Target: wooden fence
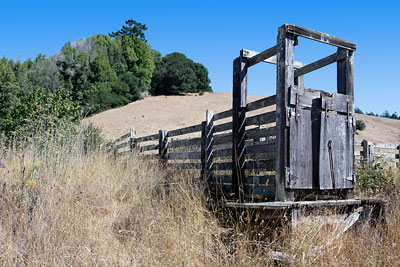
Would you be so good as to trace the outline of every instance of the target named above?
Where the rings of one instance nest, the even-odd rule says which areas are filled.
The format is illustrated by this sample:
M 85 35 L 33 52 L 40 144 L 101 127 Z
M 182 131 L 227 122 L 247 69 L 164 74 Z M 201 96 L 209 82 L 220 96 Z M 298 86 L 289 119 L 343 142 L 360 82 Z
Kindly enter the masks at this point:
M 375 160 L 381 160 L 388 164 L 389 167 L 393 167 L 400 168 L 400 145 L 388 144 L 379 143 L 375 142 L 370 142 L 366 140 L 361 141 L 354 141 L 354 155 L 356 161 L 364 160 L 368 162 L 371 162 Z

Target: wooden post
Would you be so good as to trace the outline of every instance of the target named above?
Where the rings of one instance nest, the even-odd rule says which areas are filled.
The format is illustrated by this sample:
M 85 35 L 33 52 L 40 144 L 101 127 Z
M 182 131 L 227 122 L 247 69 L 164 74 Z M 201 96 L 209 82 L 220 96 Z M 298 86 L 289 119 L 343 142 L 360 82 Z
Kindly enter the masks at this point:
M 397 162 L 398 166 L 397 166 L 400 170 L 400 146 L 399 144 L 397 148 L 398 150 L 398 164 Z
M 239 57 L 234 60 L 233 67 L 233 102 L 232 125 L 232 186 L 235 197 L 241 202 L 243 195 L 243 185 L 242 180 L 245 175 L 245 158 L 246 154 L 245 139 L 246 116 L 247 98 L 247 58 Z
M 363 140 L 362 142 L 363 152 L 363 158 L 366 162 L 371 163 L 374 159 L 374 148 L 373 143 L 368 142 L 367 140 Z
M 354 97 L 354 68 L 353 63 L 354 65 L 354 60 L 353 51 L 349 50 L 347 52 L 347 57 L 344 59 L 337 62 L 337 91 L 338 93 Z M 343 50 L 345 49 L 343 48 L 338 48 L 338 54 Z
M 136 130 L 134 128 L 130 128 L 130 140 L 129 138 L 130 144 L 130 151 L 133 152 L 133 151 L 136 146 Z
M 288 139 L 289 131 L 286 125 L 286 108 L 289 103 L 289 88 L 294 85 L 294 70 L 293 66 L 294 60 L 294 35 L 287 33 L 287 25 L 283 25 L 278 29 L 277 46 L 277 66 L 276 107 L 277 148 L 276 149 L 277 153 L 276 166 L 276 195 L 275 197 L 276 201 L 289 201 L 293 199 L 294 195 L 293 192 L 286 191 L 286 169 L 289 165 L 288 158 L 289 149 Z
M 299 75 L 301 76 L 295 77 L 294 82 L 295 85 L 299 88 L 304 89 L 304 75 Z M 300 64 L 304 67 L 306 65 L 303 63 Z
M 203 173 L 203 179 L 207 184 L 212 176 L 213 160 L 213 133 L 214 129 L 213 122 L 213 111 L 211 110 L 206 110 L 206 120 L 203 125 L 204 129 L 203 140 L 202 159 L 203 167 L 202 165 Z
M 168 140 L 167 136 L 168 132 L 167 130 L 159 130 L 159 151 L 160 163 L 164 166 L 166 165 L 167 161 L 167 154 L 168 144 Z

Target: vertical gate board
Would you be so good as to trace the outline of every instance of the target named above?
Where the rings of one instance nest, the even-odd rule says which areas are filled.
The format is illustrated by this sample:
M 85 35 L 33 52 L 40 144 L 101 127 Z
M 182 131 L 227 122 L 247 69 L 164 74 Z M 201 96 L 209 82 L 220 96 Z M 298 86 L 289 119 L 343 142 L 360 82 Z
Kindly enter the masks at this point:
M 297 111 L 299 115 L 296 122 L 296 116 L 290 117 L 290 154 L 290 161 L 289 159 L 290 170 L 289 183 L 287 183 L 287 187 L 293 189 L 313 189 L 313 179 L 312 134 L 312 129 L 311 110 L 300 109 Z
M 330 113 L 325 119 L 325 112 L 321 112 L 321 122 L 320 145 L 320 153 L 319 157 L 320 161 L 319 168 L 319 175 L 320 189 L 335 189 L 354 188 L 354 178 L 353 174 L 354 159 L 353 155 L 354 151 L 353 143 L 354 135 L 352 123 L 347 123 L 347 119 L 346 115 L 342 115 Z M 333 161 L 333 176 L 332 178 L 331 163 Z M 331 154 L 328 145 L 329 141 L 331 142 Z M 333 177 L 335 182 L 335 188 L 333 185 L 333 181 Z

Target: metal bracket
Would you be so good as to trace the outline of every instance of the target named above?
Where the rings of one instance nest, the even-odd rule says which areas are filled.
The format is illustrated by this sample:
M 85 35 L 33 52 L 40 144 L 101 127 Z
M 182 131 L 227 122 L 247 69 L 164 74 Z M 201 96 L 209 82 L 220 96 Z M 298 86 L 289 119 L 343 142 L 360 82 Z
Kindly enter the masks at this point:
M 289 127 L 290 125 L 290 119 L 291 117 L 295 117 L 296 116 L 296 112 L 294 108 L 288 107 L 286 107 L 286 127 Z
M 285 172 L 286 182 L 287 186 L 290 186 L 291 182 L 291 177 L 292 175 L 289 167 L 285 167 Z

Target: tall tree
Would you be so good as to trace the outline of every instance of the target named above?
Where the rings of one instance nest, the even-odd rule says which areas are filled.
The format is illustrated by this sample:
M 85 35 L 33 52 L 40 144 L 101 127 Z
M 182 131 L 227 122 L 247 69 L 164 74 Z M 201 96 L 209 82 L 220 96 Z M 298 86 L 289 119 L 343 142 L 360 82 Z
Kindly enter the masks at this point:
M 123 25 L 121 29 L 116 32 L 109 33 L 109 36 L 115 38 L 118 36 L 130 36 L 128 37 L 134 36 L 145 42 L 148 42 L 146 41 L 144 32 L 148 29 L 145 24 L 142 24 L 133 19 L 132 19 L 125 21 L 125 23 L 127 25 Z

